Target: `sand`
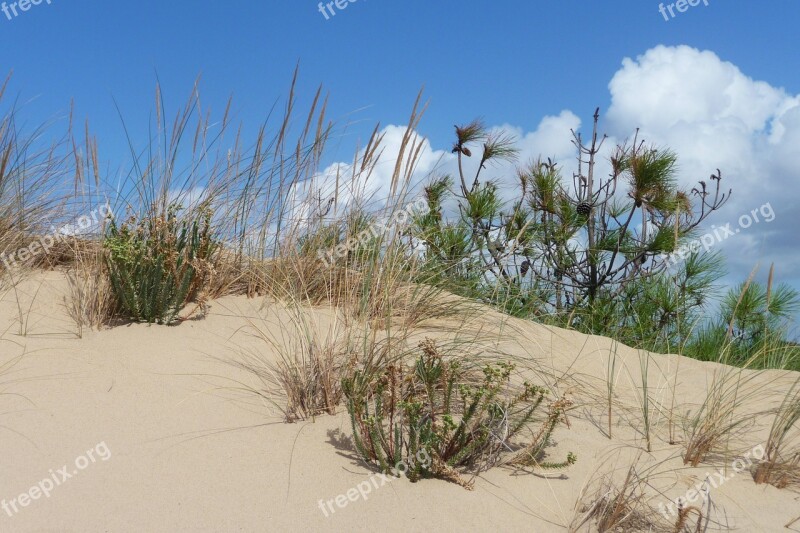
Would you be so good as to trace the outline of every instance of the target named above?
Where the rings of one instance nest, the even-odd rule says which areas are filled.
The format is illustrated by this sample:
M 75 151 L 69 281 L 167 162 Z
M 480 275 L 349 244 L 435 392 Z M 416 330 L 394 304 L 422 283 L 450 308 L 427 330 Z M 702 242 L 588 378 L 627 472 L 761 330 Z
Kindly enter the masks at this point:
M 617 373 L 618 414 L 615 418 L 614 439 L 608 439 L 603 401 L 611 341 L 527 322 L 510 321 L 506 349 L 533 359 L 555 377 L 560 391 L 572 394 L 578 407 L 570 414 L 570 428 L 560 427 L 555 436 L 554 459 L 574 451 L 579 463 L 562 472 L 523 472 L 500 467 L 477 478 L 474 492 L 440 480 L 385 480 L 360 460 L 348 444 L 349 421 L 341 414 L 293 424 L 282 423 L 276 410 L 256 396 L 242 391 L 242 384 L 253 384 L 253 375 L 230 364 L 244 347 L 268 352 L 268 347 L 242 333 L 248 322 L 263 316 L 262 301 L 231 296 L 212 303 L 208 317 L 171 327 L 132 324 L 79 335 L 63 304 L 66 287 L 62 273 L 48 272 L 5 292 L 0 301 L 0 366 L 22 355 L 13 367 L 0 376 L 0 495 L 12 512 L 0 511 L 0 532 L 319 531 L 564 531 L 580 522 L 581 499 L 590 502 L 595 480 L 606 471 L 624 475 L 633 457 L 641 454 L 640 465 L 657 464 L 657 482 L 669 497 L 677 497 L 724 462 L 685 468 L 680 458 L 681 445 L 666 442 L 667 415 L 654 414 L 653 454 L 637 452 L 643 444 L 637 394 L 641 394 L 639 352 L 620 346 Z M 797 491 L 755 485 L 746 470 L 728 479 L 712 492 L 720 530 L 787 531 L 783 525 L 800 513 Z M 681 412 L 703 399 L 717 365 L 671 356 L 654 355 L 651 364 L 650 394 L 669 404 L 674 371 L 678 370 L 676 402 Z M 745 407 L 753 412 L 770 408 L 795 376 L 780 371 L 754 376 L 753 386 L 762 392 Z M 742 436 L 740 446 L 744 451 L 764 442 L 766 427 L 752 427 Z M 487 310 L 486 321 L 500 318 Z M 592 530 L 591 520 L 579 530 Z

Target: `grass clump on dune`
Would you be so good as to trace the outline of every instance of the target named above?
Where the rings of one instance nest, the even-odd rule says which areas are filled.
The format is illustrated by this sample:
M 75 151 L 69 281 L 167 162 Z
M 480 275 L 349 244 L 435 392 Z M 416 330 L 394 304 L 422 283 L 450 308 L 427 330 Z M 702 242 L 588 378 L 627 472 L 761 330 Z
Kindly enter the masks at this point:
M 757 484 L 767 483 L 779 488 L 783 488 L 800 485 L 800 379 L 794 383 L 777 410 L 765 447 L 765 456 L 754 471 L 754 479 Z
M 71 302 L 67 302 L 79 330 L 85 325 L 102 326 L 116 318 L 166 324 L 205 311 L 207 301 L 229 294 L 264 294 L 263 281 L 270 261 L 282 255 L 281 244 L 285 239 L 281 224 L 286 221 L 294 188 L 314 174 L 331 126 L 324 119 L 326 104 L 319 89 L 302 124 L 306 126 L 293 136 L 296 103 L 295 86 L 298 77 L 295 71 L 285 112 L 272 133 L 262 124 L 251 144 L 241 138 L 241 129 L 231 133 L 231 103 L 219 121 L 211 122 L 208 110 L 202 108 L 197 85 L 171 123 L 167 119 L 160 86 L 156 89 L 155 117 L 143 146 L 138 146 L 123 119 L 131 157 L 130 167 L 121 183 L 114 184 L 110 204 L 118 218 L 102 230 L 103 253 L 82 255 L 69 271 Z M 102 196 L 111 186 L 101 174 L 96 143 L 87 140 L 85 157 L 74 150 L 79 186 L 94 190 L 84 195 Z M 108 291 L 98 291 L 96 300 L 86 288 L 110 286 L 113 305 L 108 305 Z M 185 306 L 188 313 L 177 316 Z
M 45 123 L 29 131 L 17 118 L 19 111 L 15 103 L 4 109 L 4 96 L 10 80 L 10 74 L 4 81 L 0 81 L 0 286 L 13 283 L 43 255 L 38 237 L 48 232 L 48 227 L 63 215 L 67 195 L 61 187 L 69 178 L 70 168 L 69 131 L 59 139 L 51 142 L 43 140 L 44 134 L 51 129 L 52 123 Z
M 334 415 L 342 402 L 341 376 L 346 366 L 352 364 L 353 356 L 348 347 L 350 332 L 337 312 L 329 325 L 321 325 L 315 314 L 297 305 L 290 305 L 271 321 L 262 316 L 263 325 L 250 320 L 247 334 L 259 341 L 260 345 L 270 350 L 242 349 L 235 365 L 251 373 L 256 379 L 256 384 L 244 386 L 246 390 L 257 395 L 278 411 L 285 422 L 292 423 L 303 420 L 312 420 L 324 414 Z M 277 354 L 275 358 L 271 357 L 271 353 Z

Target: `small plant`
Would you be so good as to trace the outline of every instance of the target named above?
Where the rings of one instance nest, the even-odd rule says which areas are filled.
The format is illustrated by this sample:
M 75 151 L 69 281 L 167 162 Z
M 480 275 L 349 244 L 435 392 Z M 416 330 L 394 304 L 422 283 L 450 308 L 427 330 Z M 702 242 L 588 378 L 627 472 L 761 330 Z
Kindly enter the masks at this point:
M 659 512 L 651 506 L 652 495 L 647 492 L 652 485 L 653 479 L 660 475 L 655 470 L 660 464 L 640 469 L 640 457 L 624 471 L 626 476 L 622 479 L 611 473 L 604 473 L 586 486 L 582 494 L 589 497 L 580 497 L 577 503 L 576 514 L 568 530 L 572 533 L 587 530 L 585 526 L 591 521 L 598 532 L 669 531 L 683 531 L 683 529 L 673 529 L 673 524 L 662 518 Z M 593 492 L 587 494 L 588 489 Z
M 388 365 L 384 373 L 376 376 L 357 371 L 343 380 L 343 390 L 351 419 L 356 449 L 366 461 L 377 464 L 387 474 L 392 466 L 402 461 L 409 465 L 408 478 L 413 481 L 429 476 L 450 480 L 470 490 L 474 484 L 462 477 L 462 469 L 471 469 L 476 472 L 496 464 L 511 464 L 549 468 L 562 468 L 574 463 L 577 459 L 571 452 L 563 462 L 544 461 L 544 451 L 556 426 L 563 421 L 571 402 L 564 397 L 550 403 L 543 416 L 536 416 L 548 393 L 545 389 L 526 383 L 518 390 L 513 390 L 509 382 L 515 366 L 507 363 L 487 364 L 479 371 L 466 361 L 443 357 L 434 340 L 427 339 L 418 345 L 422 352 L 411 367 L 399 363 Z M 524 446 L 515 443 L 515 439 L 538 423 L 538 428 Z M 412 458 L 426 453 L 432 460 L 427 464 L 413 463 Z
M 800 380 L 798 380 L 789 391 L 778 409 L 767 440 L 764 457 L 755 470 L 754 479 L 757 484 L 767 483 L 782 489 L 794 484 L 800 484 L 800 443 L 798 439 L 800 435 Z
M 643 505 L 642 482 L 639 478 L 633 465 L 628 471 L 625 479 L 620 487 L 608 486 L 602 497 L 597 500 L 591 514 L 596 518 L 598 531 L 602 532 L 634 527 L 639 524 L 647 524 L 641 513 L 637 513 L 637 509 Z
M 616 385 L 617 375 L 618 347 L 619 343 L 615 340 L 611 340 L 612 347 L 609 351 L 609 356 L 607 366 L 607 411 L 608 433 L 608 438 L 612 440 L 612 424 L 613 404 L 615 392 L 614 391 Z
M 709 386 L 706 399 L 693 415 L 689 417 L 686 432 L 686 443 L 683 457 L 684 463 L 696 467 L 713 452 L 726 452 L 729 440 L 742 426 L 752 421 L 752 417 L 744 416 L 737 412 L 740 406 L 760 390 L 746 385 L 758 374 L 754 373 L 747 375 L 740 369 L 726 367 L 716 372 L 712 382 Z
M 772 265 L 766 285 L 753 280 L 758 267 L 754 268 L 747 281 L 729 290 L 723 301 L 717 317 L 705 325 L 691 338 L 687 348 L 687 355 L 702 360 L 710 360 L 738 366 L 746 365 L 752 368 L 775 368 L 800 370 L 800 350 L 789 340 L 792 317 L 800 308 L 800 293 L 784 283 L 774 284 L 774 265 Z M 720 353 L 726 356 L 720 360 Z
M 67 312 L 75 323 L 77 336 L 82 339 L 84 327 L 93 328 L 99 328 L 108 322 L 113 317 L 115 310 L 115 300 L 103 260 L 103 252 L 100 246 L 94 246 L 93 242 L 93 247 L 85 251 L 76 246 L 72 251 L 74 262 L 66 272 L 66 276 L 69 292 L 64 298 L 64 302 Z
M 210 260 L 217 247 L 211 236 L 210 224 L 211 214 L 208 210 L 193 214 L 187 214 L 183 220 L 178 219 L 179 205 L 171 204 L 161 216 L 148 215 L 141 218 L 132 217 L 119 226 L 112 220 L 104 243 L 107 251 L 106 262 L 114 295 L 121 310 L 131 319 L 151 323 L 168 324 L 174 321 L 184 305 L 197 294 L 201 279 L 210 271 Z
M 684 464 L 691 464 L 694 468 L 713 451 L 727 451 L 727 442 L 735 431 L 753 418 L 737 415 L 737 409 L 747 401 L 751 395 L 759 393 L 759 389 L 745 386 L 759 373 L 755 372 L 745 373 L 746 369 L 760 366 L 765 357 L 764 353 L 768 348 L 764 346 L 758 348 L 745 359 L 735 362 L 741 364 L 741 369 L 726 367 L 715 373 L 713 381 L 708 389 L 708 397 L 689 422 L 689 432 L 684 455 Z M 736 318 L 741 310 L 752 306 L 750 289 L 758 267 L 755 267 L 743 285 L 735 301 L 732 294 L 728 296 L 731 301 L 727 304 L 732 314 L 727 334 L 720 342 L 721 351 L 716 361 L 726 364 L 735 359 L 737 350 L 737 341 L 732 337 L 737 329 Z M 769 279 L 763 300 L 766 313 L 773 306 L 783 307 L 782 301 L 792 301 L 797 297 L 785 292 L 773 299 L 772 290 L 773 269 L 771 269 Z
M 651 410 L 651 398 L 649 388 L 649 368 L 651 357 L 649 353 L 645 351 L 639 350 L 639 357 L 642 387 L 641 395 L 639 397 L 642 414 L 643 431 L 645 439 L 647 452 L 652 452 L 652 438 L 651 431 L 652 427 Z
M 285 307 L 273 323 L 265 321 L 262 325 L 250 320 L 250 334 L 263 343 L 269 351 L 244 349 L 234 364 L 253 374 L 259 383 L 256 387 L 244 386 L 247 391 L 255 393 L 280 412 L 284 421 L 288 423 L 311 419 L 324 414 L 335 414 L 342 400 L 341 375 L 345 372 L 344 368 L 353 366 L 354 352 L 348 348 L 348 341 L 353 334 L 337 316 L 326 329 L 315 320 L 313 314 L 298 305 Z
M 40 254 L 27 253 L 25 249 L 40 236 L 47 233 L 49 225 L 62 217 L 68 194 L 64 190 L 64 177 L 70 173 L 70 146 L 71 127 L 52 142 L 41 142 L 53 129 L 53 123 L 47 122 L 32 128 L 27 127 L 28 121 L 18 116 L 17 98 L 3 98 L 11 80 L 10 74 L 4 78 L 0 78 L 0 287 L 11 286 L 29 273 Z

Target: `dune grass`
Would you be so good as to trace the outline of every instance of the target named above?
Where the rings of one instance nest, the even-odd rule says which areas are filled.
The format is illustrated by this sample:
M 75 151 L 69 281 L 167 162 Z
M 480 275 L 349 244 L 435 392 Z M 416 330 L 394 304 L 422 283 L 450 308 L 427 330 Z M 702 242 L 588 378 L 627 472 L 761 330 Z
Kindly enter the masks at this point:
M 774 418 L 765 447 L 765 456 L 756 469 L 753 477 L 757 484 L 767 483 L 779 488 L 783 488 L 800 485 L 800 379 L 798 379 L 787 392 L 781 404 L 776 410 Z
M 35 251 L 42 248 L 36 237 L 47 233 L 49 226 L 61 217 L 69 199 L 65 186 L 71 176 L 69 140 L 71 133 L 71 119 L 66 132 L 58 136 L 55 142 L 45 137 L 54 132 L 56 121 L 50 121 L 32 129 L 23 126 L 17 118 L 19 111 L 16 102 L 8 103 L 7 89 L 11 78 L 10 74 L 0 85 L 0 256 L 0 276 L 11 279 L 25 275 L 26 268 L 36 264 L 41 255 Z
M 690 512 L 677 512 L 674 517 L 659 512 L 667 498 L 658 487 L 669 485 L 666 479 L 674 477 L 675 473 L 667 464 L 670 458 L 655 460 L 641 449 L 624 447 L 612 450 L 616 458 L 604 457 L 603 465 L 611 463 L 611 468 L 603 466 L 586 481 L 577 499 L 574 515 L 568 529 L 571 533 L 580 531 L 619 532 L 633 532 L 646 531 L 670 533 L 695 530 L 685 528 L 692 517 L 696 525 L 709 524 L 704 512 L 695 508 L 699 513 L 690 518 Z

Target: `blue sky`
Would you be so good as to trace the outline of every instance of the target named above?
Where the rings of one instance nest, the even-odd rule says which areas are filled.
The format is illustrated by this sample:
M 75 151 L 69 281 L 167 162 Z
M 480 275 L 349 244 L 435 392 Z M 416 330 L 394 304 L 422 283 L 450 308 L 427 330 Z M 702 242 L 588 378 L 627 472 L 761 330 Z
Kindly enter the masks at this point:
M 332 116 L 343 118 L 357 109 L 367 131 L 372 122 L 403 123 L 418 89 L 424 84 L 432 106 L 420 130 L 435 141 L 449 142 L 453 123 L 482 115 L 489 124 L 511 123 L 532 130 L 543 116 L 568 108 L 585 117 L 597 106 L 608 107 L 608 83 L 624 57 L 634 57 L 657 45 L 686 45 L 711 50 L 750 76 L 800 93 L 800 73 L 793 59 L 797 57 L 796 21 L 800 19 L 800 4 L 792 0 L 757 2 L 716 0 L 694 7 L 667 22 L 658 11 L 658 2 L 647 0 L 618 0 L 614 2 L 496 0 L 489 2 L 359 0 L 326 22 L 312 0 L 169 1 L 117 2 L 54 0 L 34 7 L 10 21 L 0 13 L 0 70 L 15 70 L 13 87 L 25 98 L 40 97 L 32 114 L 49 116 L 65 109 L 73 97 L 79 116 L 87 115 L 102 138 L 120 131 L 111 96 L 116 98 L 126 116 L 146 113 L 151 107 L 156 71 L 168 95 L 180 102 L 199 73 L 203 75 L 203 97 L 220 109 L 232 93 L 241 119 L 250 125 L 265 116 L 274 100 L 284 94 L 294 65 L 301 62 L 302 88 L 311 92 L 321 82 L 330 90 Z
M 234 96 L 234 117 L 252 132 L 286 93 L 296 63 L 301 65 L 300 98 L 307 101 L 321 82 L 330 93 L 329 117 L 353 123 L 329 155 L 330 161 L 347 160 L 379 120 L 384 125 L 404 125 L 417 92 L 423 85 L 431 106 L 417 131 L 429 140 L 431 153 L 446 156 L 453 125 L 480 116 L 491 126 L 511 126 L 523 141 L 523 153 L 569 157 L 569 128 L 587 124 L 595 107 L 603 108 L 603 128 L 619 141 L 641 126 L 652 140 L 673 146 L 681 158 L 686 184 L 701 179 L 720 167 L 734 189 L 734 199 L 715 221 L 721 225 L 770 201 L 776 213 L 775 222 L 758 224 L 720 246 L 728 254 L 734 278 L 743 279 L 756 261 L 778 263 L 778 277 L 800 287 L 800 240 L 794 231 L 800 219 L 800 191 L 795 191 L 800 175 L 800 41 L 796 38 L 800 4 L 795 0 L 707 0 L 666 21 L 656 1 L 644 0 L 589 2 L 582 0 L 535 1 L 359 0 L 325 20 L 315 0 L 153 1 L 45 0 L 9 19 L 0 11 L 0 72 L 15 71 L 9 91 L 20 99 L 22 117 L 32 124 L 64 114 L 73 98 L 78 119 L 89 118 L 105 161 L 114 168 L 125 164 L 125 142 L 115 100 L 135 136 L 143 134 L 153 106 L 156 75 L 162 84 L 168 108 L 177 111 L 200 73 L 203 104 L 221 113 L 229 96 Z

